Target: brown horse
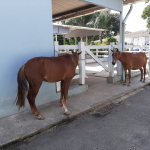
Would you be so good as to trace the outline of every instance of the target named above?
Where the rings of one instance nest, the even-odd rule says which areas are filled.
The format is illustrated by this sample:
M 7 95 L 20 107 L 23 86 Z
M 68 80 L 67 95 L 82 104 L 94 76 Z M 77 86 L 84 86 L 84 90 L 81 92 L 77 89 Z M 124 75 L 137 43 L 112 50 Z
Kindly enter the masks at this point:
M 27 93 L 27 98 L 31 108 L 32 113 L 34 113 L 40 119 L 45 119 L 39 112 L 35 104 L 35 99 L 38 92 L 43 81 L 50 82 L 56 82 L 61 81 L 61 93 L 60 102 L 63 106 L 66 115 L 70 115 L 67 109 L 67 97 L 71 79 L 73 78 L 75 74 L 75 70 L 78 64 L 79 58 L 80 53 L 74 52 L 72 50 L 72 55 L 68 54 L 57 57 L 36 57 L 30 60 L 20 68 L 17 79 L 18 83 L 18 90 L 16 100 L 16 105 L 20 108 L 25 106 L 25 101 L 26 95 Z M 27 82 L 28 80 L 29 85 L 29 89 L 28 87 Z M 64 102 L 63 100 L 64 97 Z
M 115 65 L 115 63 L 118 59 L 121 62 L 125 72 L 125 80 L 124 84 L 128 83 L 127 82 L 127 69 L 129 73 L 129 85 L 131 85 L 131 69 L 133 70 L 140 69 L 141 73 L 141 78 L 140 82 L 141 81 L 143 80 L 144 83 L 145 81 L 146 69 L 147 59 L 147 58 L 145 54 L 146 53 L 140 52 L 136 54 L 131 54 L 133 53 L 119 51 L 117 48 L 116 50 L 112 50 L 113 54 L 112 53 L 113 60 L 112 64 Z M 143 79 L 143 71 L 142 67 L 144 68 L 144 81 Z

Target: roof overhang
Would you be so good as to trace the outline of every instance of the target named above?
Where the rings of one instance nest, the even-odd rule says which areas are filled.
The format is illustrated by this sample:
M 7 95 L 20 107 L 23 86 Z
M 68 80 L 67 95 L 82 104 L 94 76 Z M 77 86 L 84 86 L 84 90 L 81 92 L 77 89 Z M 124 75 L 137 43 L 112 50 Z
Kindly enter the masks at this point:
M 82 16 L 94 13 L 97 11 L 103 11 L 109 8 L 110 9 L 112 9 L 110 3 L 108 7 L 107 4 L 107 3 L 103 6 L 101 2 L 104 1 L 103 4 L 105 1 L 106 0 L 97 1 L 98 3 L 97 2 L 96 4 L 96 0 L 92 1 L 93 0 L 85 0 L 87 1 L 86 2 L 83 0 L 52 0 L 52 6 L 53 22 L 63 21 L 66 20 Z M 123 5 L 127 5 L 133 3 L 133 4 L 144 1 L 146 0 L 123 0 Z M 112 2 L 113 0 L 111 0 L 111 4 Z M 91 4 L 90 1 L 93 2 Z M 114 0 L 114 2 L 117 1 L 115 0 Z
M 77 37 L 82 37 L 96 35 L 100 35 L 100 32 L 104 31 L 108 31 L 104 29 L 91 28 L 87 27 L 75 26 L 67 25 L 55 24 L 54 22 L 53 27 L 53 34 L 60 35 L 65 35 L 66 38 Z

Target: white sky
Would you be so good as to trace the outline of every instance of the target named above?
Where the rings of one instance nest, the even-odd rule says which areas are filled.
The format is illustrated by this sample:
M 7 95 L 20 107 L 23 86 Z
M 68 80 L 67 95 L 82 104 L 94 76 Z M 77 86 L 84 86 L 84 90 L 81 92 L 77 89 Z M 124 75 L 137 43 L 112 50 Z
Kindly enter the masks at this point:
M 133 4 L 133 8 L 126 22 L 126 31 L 130 31 L 133 32 L 143 30 L 147 30 L 146 25 L 146 20 L 142 19 L 141 16 L 144 9 L 149 3 L 147 4 L 144 3 L 146 2 L 139 2 L 141 3 Z M 128 6 L 124 6 L 123 9 L 123 16 L 125 17 L 130 8 L 130 5 L 126 5 Z

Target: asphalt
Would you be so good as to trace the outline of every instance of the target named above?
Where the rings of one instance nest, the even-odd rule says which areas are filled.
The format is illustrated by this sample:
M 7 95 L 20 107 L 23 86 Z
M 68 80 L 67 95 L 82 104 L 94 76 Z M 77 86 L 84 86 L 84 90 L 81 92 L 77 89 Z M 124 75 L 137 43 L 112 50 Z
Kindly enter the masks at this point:
M 61 107 L 58 101 L 52 102 L 39 107 L 38 108 L 42 115 L 44 115 L 45 119 L 46 120 L 38 120 L 34 115 L 30 113 L 30 110 L 26 111 L 7 117 L 0 119 L 0 148 L 2 148 L 13 143 L 15 143 L 22 140 L 42 132 L 54 126 L 62 123 L 70 119 L 80 115 L 93 109 L 97 108 L 110 102 L 110 101 L 114 101 L 128 94 L 146 86 L 150 84 L 150 78 L 148 77 L 146 78 L 146 82 L 144 83 L 139 81 L 141 77 L 135 77 L 131 79 L 132 84 L 131 86 L 123 85 L 122 82 L 117 82 L 112 84 L 106 82 L 106 78 L 105 77 L 101 77 L 97 74 L 98 75 L 94 74 L 94 76 L 90 75 L 86 80 L 86 84 L 88 84 L 89 88 L 87 91 L 77 95 L 75 95 L 68 97 L 68 110 L 72 113 L 68 116 L 64 115 Z M 78 80 L 74 80 L 71 84 L 73 85 L 78 83 Z

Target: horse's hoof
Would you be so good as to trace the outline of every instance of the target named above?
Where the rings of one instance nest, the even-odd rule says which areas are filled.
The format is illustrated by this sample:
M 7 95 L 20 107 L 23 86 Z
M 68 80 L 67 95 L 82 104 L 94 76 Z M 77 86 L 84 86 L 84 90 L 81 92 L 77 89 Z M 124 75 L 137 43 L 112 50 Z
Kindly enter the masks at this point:
M 40 120 L 44 120 L 45 118 L 41 115 L 39 115 L 38 118 Z
M 131 84 L 128 84 L 128 86 L 131 86 Z
M 126 83 L 123 83 L 123 85 L 126 85 Z
M 63 113 L 66 115 L 70 115 L 69 111 Z

